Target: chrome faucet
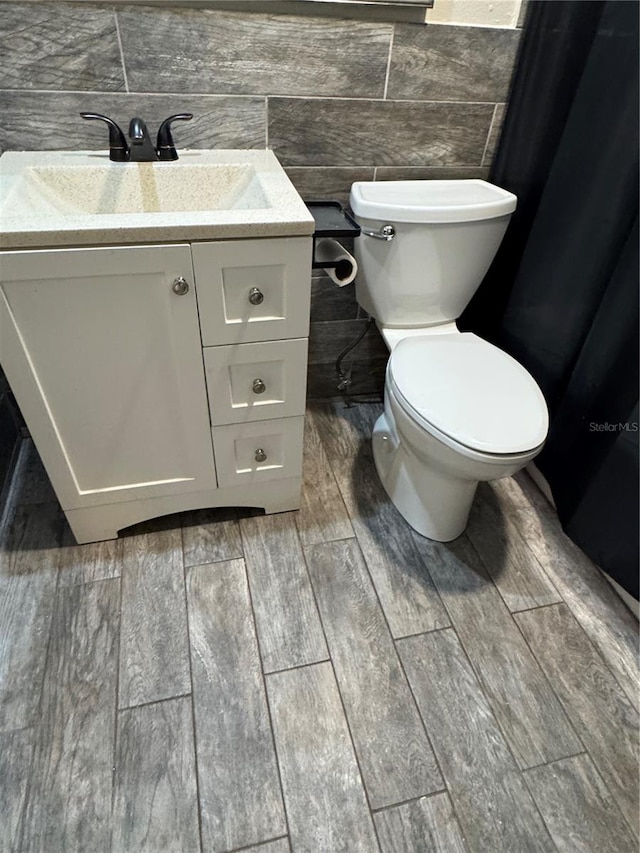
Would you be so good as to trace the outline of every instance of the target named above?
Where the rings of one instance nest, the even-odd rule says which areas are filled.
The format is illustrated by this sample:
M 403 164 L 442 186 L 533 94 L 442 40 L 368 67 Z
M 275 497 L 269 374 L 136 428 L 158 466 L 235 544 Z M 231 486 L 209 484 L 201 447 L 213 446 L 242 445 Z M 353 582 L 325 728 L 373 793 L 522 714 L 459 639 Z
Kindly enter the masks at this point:
M 109 128 L 109 155 L 111 160 L 115 162 L 145 162 L 178 160 L 178 155 L 173 140 L 171 130 L 171 124 L 177 120 L 190 120 L 194 117 L 192 113 L 175 114 L 162 121 L 158 132 L 156 145 L 154 147 L 145 123 L 140 117 L 134 117 L 131 121 L 129 127 L 129 136 L 132 144 L 129 145 L 122 130 L 114 120 L 104 115 L 95 113 L 81 112 L 80 116 L 87 120 L 100 120 L 105 122 Z

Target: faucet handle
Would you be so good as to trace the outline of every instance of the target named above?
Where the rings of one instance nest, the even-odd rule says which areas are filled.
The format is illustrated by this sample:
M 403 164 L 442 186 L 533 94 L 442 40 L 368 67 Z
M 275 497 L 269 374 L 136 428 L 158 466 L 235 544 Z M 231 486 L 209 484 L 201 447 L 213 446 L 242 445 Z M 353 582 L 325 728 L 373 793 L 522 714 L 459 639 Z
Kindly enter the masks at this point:
M 109 117 L 101 114 L 86 112 L 81 112 L 80 115 L 83 119 L 90 120 L 100 120 L 106 123 L 109 128 L 109 156 L 112 161 L 123 162 L 128 161 L 129 157 L 129 148 L 123 132 L 117 123 Z
M 187 121 L 193 119 L 193 114 L 190 113 L 174 114 L 163 121 L 158 131 L 156 148 L 159 160 L 175 160 L 179 158 L 173 140 L 171 130 L 171 125 L 174 121 L 179 120 Z

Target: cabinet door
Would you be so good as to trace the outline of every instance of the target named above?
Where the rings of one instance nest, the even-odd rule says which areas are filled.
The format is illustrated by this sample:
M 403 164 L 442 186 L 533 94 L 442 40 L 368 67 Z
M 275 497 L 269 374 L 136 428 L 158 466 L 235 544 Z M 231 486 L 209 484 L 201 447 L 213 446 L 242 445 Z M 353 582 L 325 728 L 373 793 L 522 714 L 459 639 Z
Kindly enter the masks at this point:
M 70 509 L 216 488 L 216 483 L 190 249 L 188 245 L 5 252 L 0 259 L 0 359 L 64 509 Z M 183 275 L 190 287 L 183 296 L 173 291 L 174 280 Z
M 203 345 L 212 346 L 270 340 L 307 337 L 309 328 L 309 314 L 312 242 L 310 237 L 294 237 L 197 243 L 192 245 Z

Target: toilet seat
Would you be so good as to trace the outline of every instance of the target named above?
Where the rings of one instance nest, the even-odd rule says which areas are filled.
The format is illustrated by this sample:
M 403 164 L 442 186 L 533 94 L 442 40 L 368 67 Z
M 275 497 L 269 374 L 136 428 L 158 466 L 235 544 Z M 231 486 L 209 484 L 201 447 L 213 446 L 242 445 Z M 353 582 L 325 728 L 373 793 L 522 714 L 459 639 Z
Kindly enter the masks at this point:
M 387 371 L 387 379 L 398 402 L 407 415 L 432 434 L 447 437 L 448 443 L 489 455 L 523 454 L 543 445 L 548 429 L 548 414 L 545 400 L 536 382 L 525 369 L 508 354 L 471 333 L 414 336 L 400 341 L 391 354 Z

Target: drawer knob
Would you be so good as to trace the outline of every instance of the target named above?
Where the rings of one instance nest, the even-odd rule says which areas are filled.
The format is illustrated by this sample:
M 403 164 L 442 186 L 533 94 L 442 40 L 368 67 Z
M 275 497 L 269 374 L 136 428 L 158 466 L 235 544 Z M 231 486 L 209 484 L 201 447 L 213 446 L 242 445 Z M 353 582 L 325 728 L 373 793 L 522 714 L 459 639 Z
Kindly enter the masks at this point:
M 258 448 L 255 452 L 255 461 L 259 463 L 266 461 L 267 457 L 267 455 L 263 449 L 262 448 Z
M 189 285 L 184 277 L 180 276 L 174 280 L 172 288 L 175 294 L 181 296 L 186 294 L 189 290 Z
M 255 394 L 260 394 L 264 393 L 266 389 L 266 385 L 259 377 L 253 380 L 252 389 Z
M 253 305 L 257 305 L 261 304 L 264 300 L 264 295 L 259 288 L 253 287 L 249 293 L 249 302 Z

